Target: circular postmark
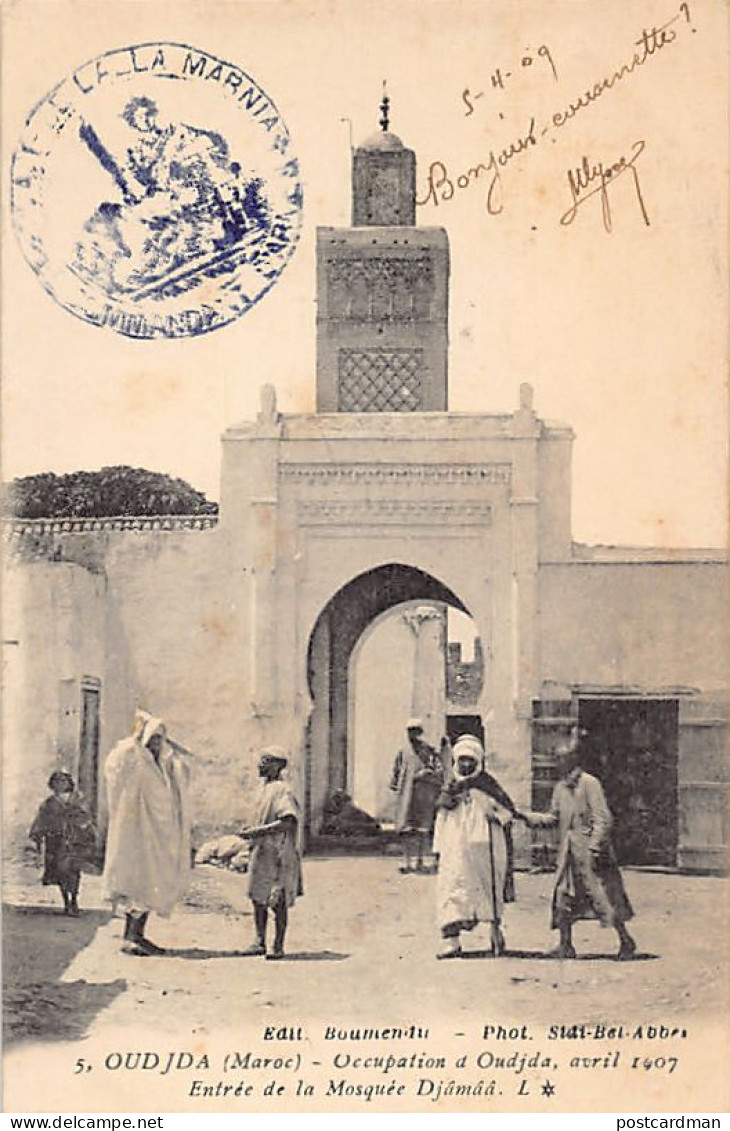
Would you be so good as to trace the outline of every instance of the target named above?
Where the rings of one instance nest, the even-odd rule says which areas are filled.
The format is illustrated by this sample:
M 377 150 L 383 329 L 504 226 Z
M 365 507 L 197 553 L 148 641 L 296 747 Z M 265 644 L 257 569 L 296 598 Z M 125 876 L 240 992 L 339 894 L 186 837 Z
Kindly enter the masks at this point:
M 274 103 L 246 72 L 207 53 L 182 44 L 159 42 L 113 50 L 83 65 L 50 92 L 29 114 L 11 168 L 13 222 L 25 257 L 47 291 L 66 309 L 89 323 L 140 339 L 192 337 L 221 327 L 240 317 L 274 285 L 296 246 L 302 217 L 302 188 L 299 169 L 287 129 Z

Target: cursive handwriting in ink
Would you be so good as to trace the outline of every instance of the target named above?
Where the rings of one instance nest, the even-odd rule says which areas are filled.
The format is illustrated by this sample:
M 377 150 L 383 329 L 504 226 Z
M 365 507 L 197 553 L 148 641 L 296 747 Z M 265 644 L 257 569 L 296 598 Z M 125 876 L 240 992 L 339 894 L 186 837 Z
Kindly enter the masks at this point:
M 474 102 L 478 99 L 484 97 L 484 91 L 479 91 L 473 94 L 468 86 L 462 93 L 462 99 L 467 108 L 465 114 L 467 117 L 474 113 L 475 109 Z
M 549 47 L 545 44 L 540 44 L 535 55 L 530 48 L 526 48 L 519 60 L 519 65 L 522 70 L 532 67 L 536 61 L 536 56 L 547 61 L 555 81 L 558 82 L 558 72 Z M 492 90 L 506 90 L 506 85 L 512 77 L 517 77 L 519 72 L 504 70 L 498 67 L 490 76 Z M 461 98 L 466 107 L 465 116 L 469 117 L 474 113 L 476 108 L 474 104 L 476 100 L 484 97 L 485 91 L 481 90 L 473 93 L 470 87 L 466 87 L 462 92 Z
M 636 163 L 645 147 L 645 141 L 636 141 L 632 147 L 632 156 L 628 158 L 622 156 L 611 164 L 605 165 L 601 162 L 591 164 L 584 155 L 579 166 L 568 171 L 567 177 L 572 199 L 572 204 L 559 220 L 562 225 L 570 225 L 575 219 L 579 208 L 592 197 L 598 195 L 600 199 L 603 225 L 607 233 L 612 231 L 612 214 L 609 190 L 624 173 L 631 173 L 637 200 L 645 225 L 651 226 L 642 193 Z
M 557 111 L 552 115 L 552 126 L 557 129 L 561 128 L 577 114 L 591 105 L 599 99 L 608 91 L 634 73 L 637 68 L 644 66 L 656 57 L 660 51 L 676 42 L 679 34 L 671 27 L 681 18 L 678 14 L 659 27 L 654 26 L 649 30 L 643 29 L 641 36 L 633 45 L 641 50 L 633 53 L 632 59 L 614 70 L 612 74 L 596 82 L 577 98 L 569 103 L 563 110 Z
M 450 175 L 445 162 L 435 161 L 430 164 L 427 176 L 427 184 L 425 198 L 415 200 L 419 207 L 431 202 L 436 206 L 451 200 L 457 191 L 466 189 L 484 177 L 488 180 L 486 207 L 489 215 L 499 215 L 503 209 L 503 192 L 501 171 L 508 163 L 525 150 L 537 145 L 535 117 L 531 117 L 527 131 L 499 152 L 491 151 L 486 162 L 480 162 L 454 177 Z
M 693 34 L 697 32 L 692 20 L 688 3 L 684 2 L 679 5 L 679 12 L 662 24 L 643 29 L 641 35 L 634 43 L 632 57 L 603 78 L 595 82 L 563 109 L 555 112 L 552 117 L 552 127 L 561 128 L 578 113 L 588 107 L 616 85 L 657 57 L 660 52 L 677 41 L 683 29 L 689 29 Z M 461 101 L 465 107 L 464 116 L 469 117 L 475 113 L 477 99 L 485 98 L 485 90 L 474 91 L 467 86 L 461 93 Z M 514 76 L 516 71 L 501 71 L 498 67 L 491 77 L 491 88 L 506 90 L 506 81 Z M 549 47 L 543 43 L 537 50 L 537 56 L 545 60 L 551 69 L 554 80 L 558 82 L 558 71 Z M 519 62 L 522 68 L 532 66 L 536 60 L 534 55 L 527 50 Z
M 516 154 L 527 148 L 543 144 L 543 138 L 560 132 L 579 115 L 635 75 L 639 69 L 654 63 L 668 47 L 679 42 L 685 32 L 697 33 L 687 1 L 683 0 L 676 14 L 661 24 L 643 29 L 639 38 L 634 40 L 631 57 L 588 86 L 584 92 L 550 115 L 542 126 L 535 127 L 535 117 L 531 118 L 528 134 L 500 152 L 490 151 L 488 159 L 473 165 L 455 177 L 443 161 L 433 161 L 429 167 L 425 196 L 416 202 L 418 206 L 433 204 L 437 206 L 453 199 L 476 181 L 488 182 L 487 210 L 490 215 L 499 215 L 503 210 L 503 190 L 501 170 Z M 599 184 L 589 195 L 581 181 L 590 175 L 591 167 L 585 158 L 585 163 L 572 173 L 571 190 L 576 189 L 579 196 L 573 195 L 573 203 L 560 222 L 568 225 L 574 218 L 578 204 L 600 190 L 604 223 L 611 224 L 611 211 L 607 187 Z M 644 142 L 635 144 L 640 148 L 626 163 L 626 168 L 615 169 L 609 165 L 608 182 L 627 170 L 631 171 L 637 198 L 645 224 L 650 225 L 634 163 L 644 146 Z M 476 91 L 467 86 L 460 94 L 464 117 L 472 117 L 480 108 L 478 102 L 486 109 L 486 90 Z M 557 69 L 546 45 L 536 52 L 553 70 L 553 77 L 557 80 Z M 501 72 L 492 74 L 492 87 L 504 87 Z M 526 67 L 528 58 L 526 54 L 521 64 Z M 506 78 L 515 72 L 505 72 Z

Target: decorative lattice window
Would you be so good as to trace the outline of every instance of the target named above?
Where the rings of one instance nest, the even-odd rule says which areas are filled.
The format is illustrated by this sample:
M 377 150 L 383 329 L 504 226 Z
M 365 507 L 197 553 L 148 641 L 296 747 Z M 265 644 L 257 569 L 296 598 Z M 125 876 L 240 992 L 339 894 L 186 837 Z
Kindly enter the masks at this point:
M 345 412 L 410 412 L 419 410 L 422 403 L 422 350 L 373 348 L 365 350 L 341 349 L 339 355 L 339 410 Z

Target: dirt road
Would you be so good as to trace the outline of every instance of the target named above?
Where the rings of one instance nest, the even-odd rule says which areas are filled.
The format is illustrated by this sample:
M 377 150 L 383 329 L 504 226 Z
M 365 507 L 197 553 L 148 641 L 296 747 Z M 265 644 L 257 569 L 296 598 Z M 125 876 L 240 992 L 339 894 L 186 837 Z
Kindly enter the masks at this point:
M 150 1036 L 172 1048 L 203 1047 L 217 1032 L 240 1032 L 260 1041 L 267 1026 L 316 1029 L 322 1035 L 326 1026 L 419 1026 L 426 1030 L 445 1026 L 456 1038 L 477 1037 L 485 1024 L 531 1025 L 541 1040 L 549 1025 L 585 1023 L 712 1023 L 726 1011 L 727 882 L 721 879 L 626 871 L 626 886 L 637 913 L 633 928 L 640 948 L 634 962 L 617 963 L 615 935 L 593 923 L 577 925 L 578 961 L 557 961 L 545 956 L 556 940 L 548 928 L 551 876 L 518 874 L 518 902 L 509 908 L 506 926 L 508 954 L 497 960 L 488 955 L 488 933 L 481 929 L 464 938 L 473 956 L 452 962 L 436 961 L 439 940 L 434 921 L 434 876 L 399 874 L 397 860 L 381 858 L 306 859 L 304 896 L 291 912 L 287 959 L 276 963 L 240 955 L 252 939 L 252 922 L 246 894 L 246 878 L 210 867 L 198 868 L 187 900 L 167 922 L 151 916 L 149 936 L 169 949 L 161 958 L 136 958 L 120 953 L 121 919 L 111 919 L 100 900 L 100 880 L 84 878 L 82 918 L 75 920 L 60 915 L 56 893 L 42 889 L 28 870 L 6 885 L 5 923 L 6 1041 L 21 1052 L 39 1039 L 58 1052 L 65 1045 L 66 1070 L 85 1049 L 117 1047 L 123 1031 L 129 1048 L 149 1047 Z

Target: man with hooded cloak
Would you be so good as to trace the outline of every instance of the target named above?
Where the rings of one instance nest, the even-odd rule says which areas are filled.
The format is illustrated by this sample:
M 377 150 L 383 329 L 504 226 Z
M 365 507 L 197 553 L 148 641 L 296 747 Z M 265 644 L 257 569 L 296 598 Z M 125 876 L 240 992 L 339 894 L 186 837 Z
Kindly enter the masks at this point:
M 191 867 L 189 801 L 190 761 L 168 745 L 166 728 L 161 719 L 145 716 L 137 721 L 133 735 L 117 744 L 107 759 L 104 770 L 107 793 L 109 818 L 103 886 L 105 897 L 126 911 L 123 951 L 140 956 L 163 953 L 163 949 L 145 937 L 145 928 L 150 911 L 167 918 L 189 887 Z

